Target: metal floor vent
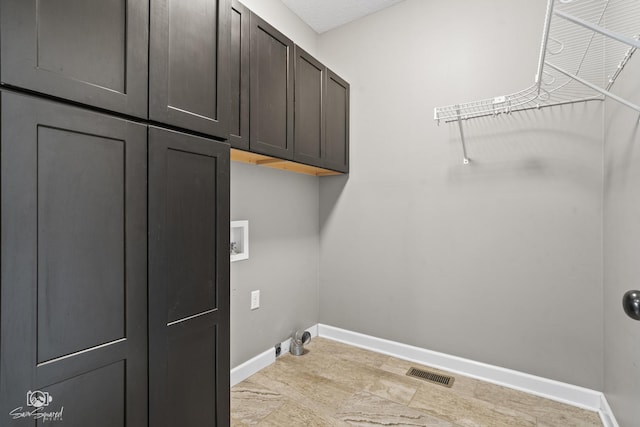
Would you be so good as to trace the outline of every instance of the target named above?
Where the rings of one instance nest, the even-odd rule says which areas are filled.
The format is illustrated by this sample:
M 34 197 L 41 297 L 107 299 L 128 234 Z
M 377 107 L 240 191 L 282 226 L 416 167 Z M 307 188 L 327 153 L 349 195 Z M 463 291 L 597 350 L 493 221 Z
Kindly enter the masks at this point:
M 408 376 L 415 377 L 432 383 L 442 385 L 451 388 L 454 382 L 454 377 L 452 376 L 438 374 L 430 371 L 415 368 L 411 367 L 406 374 Z

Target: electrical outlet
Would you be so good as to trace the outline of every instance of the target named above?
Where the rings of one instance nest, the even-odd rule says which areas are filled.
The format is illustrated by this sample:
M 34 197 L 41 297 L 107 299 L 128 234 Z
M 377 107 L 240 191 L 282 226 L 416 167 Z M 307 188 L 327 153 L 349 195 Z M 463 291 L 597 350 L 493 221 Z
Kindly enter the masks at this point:
M 281 355 L 281 345 L 280 343 L 275 345 L 275 356 L 278 357 Z
M 253 310 L 258 309 L 260 306 L 260 290 L 256 290 L 251 292 L 251 308 L 249 309 Z

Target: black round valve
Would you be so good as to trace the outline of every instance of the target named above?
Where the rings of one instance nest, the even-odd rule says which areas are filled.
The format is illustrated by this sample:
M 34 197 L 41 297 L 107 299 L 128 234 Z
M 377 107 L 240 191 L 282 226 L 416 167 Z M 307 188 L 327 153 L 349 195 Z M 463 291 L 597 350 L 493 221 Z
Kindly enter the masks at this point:
M 623 307 L 626 314 L 633 319 L 640 321 L 640 291 L 636 290 L 630 290 L 624 294 L 623 299 Z

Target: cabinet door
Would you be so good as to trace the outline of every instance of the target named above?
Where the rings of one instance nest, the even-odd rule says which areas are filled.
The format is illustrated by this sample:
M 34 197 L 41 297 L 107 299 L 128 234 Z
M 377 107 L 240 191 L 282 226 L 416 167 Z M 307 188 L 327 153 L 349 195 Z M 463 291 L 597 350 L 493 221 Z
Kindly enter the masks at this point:
M 150 120 L 196 131 L 223 138 L 227 138 L 226 119 L 228 96 L 228 69 L 230 0 L 151 0 L 150 63 Z
M 320 167 L 324 166 L 322 158 L 325 150 L 325 123 L 323 103 L 324 99 L 325 78 L 326 68 L 318 61 L 299 47 L 295 45 L 295 126 L 294 161 Z
M 149 371 L 150 425 L 154 427 L 174 427 L 229 426 L 229 421 L 229 215 L 229 146 L 223 143 L 156 128 L 150 128 L 149 139 Z
M 148 31 L 149 13 L 148 0 L 105 0 L 101 1 L 71 0 L 43 1 L 33 0 L 4 0 L 0 3 L 1 51 L 1 77 L 2 83 L 142 118 L 147 118 Z
M 110 427 L 147 425 L 147 377 L 146 126 L 52 102 L 5 92 L 1 94 L 2 115 L 1 140 L 1 261 L 0 426 L 36 425 L 32 415 L 26 416 L 30 423 L 18 415 L 37 410 L 61 414 L 60 425 Z
M 326 122 L 326 148 L 324 158 L 324 167 L 330 169 L 346 173 L 349 171 L 349 94 L 350 88 L 348 83 L 330 70 L 327 70 L 326 81 L 326 95 L 325 100 Z
M 249 151 L 249 92 L 250 76 L 249 72 L 250 50 L 250 11 L 237 0 L 232 1 L 230 24 L 231 29 L 230 58 L 230 94 L 229 141 L 232 147 Z
M 293 159 L 293 42 L 256 15 L 251 13 L 251 43 L 250 130 L 250 150 L 254 152 L 286 159 Z

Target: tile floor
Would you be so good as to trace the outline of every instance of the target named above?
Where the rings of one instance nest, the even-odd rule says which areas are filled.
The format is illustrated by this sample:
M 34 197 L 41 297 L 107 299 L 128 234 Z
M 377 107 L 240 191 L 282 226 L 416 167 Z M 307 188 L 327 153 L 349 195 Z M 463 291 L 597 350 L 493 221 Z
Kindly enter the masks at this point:
M 231 391 L 231 426 L 422 426 L 445 427 L 585 427 L 602 426 L 598 414 L 517 391 L 457 375 L 452 388 L 432 384 L 405 375 L 410 366 L 421 367 L 409 362 L 316 337 L 307 347 L 305 356 L 282 355 L 275 363 L 233 387 Z

